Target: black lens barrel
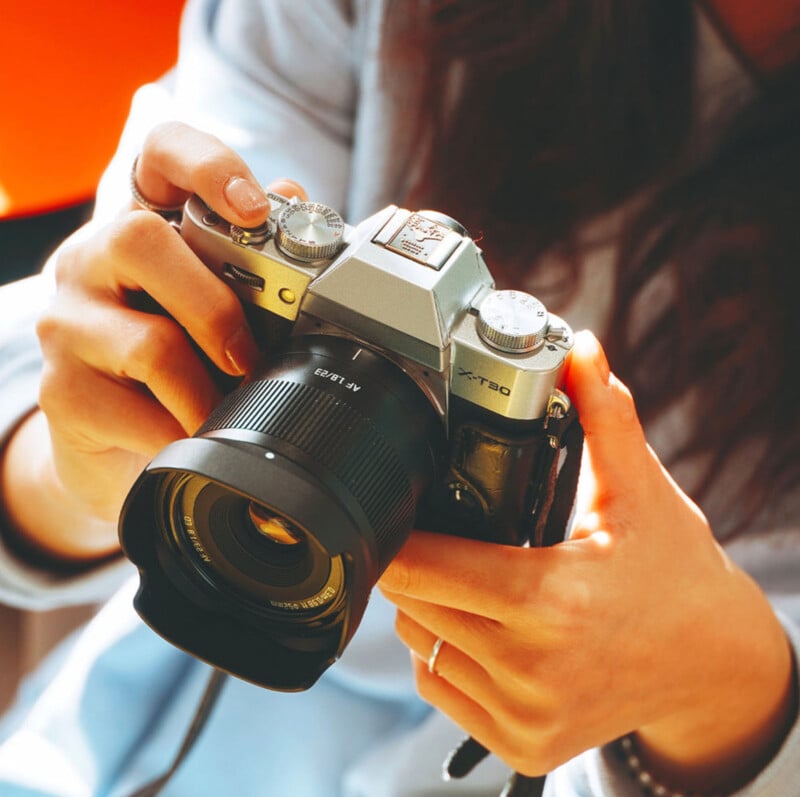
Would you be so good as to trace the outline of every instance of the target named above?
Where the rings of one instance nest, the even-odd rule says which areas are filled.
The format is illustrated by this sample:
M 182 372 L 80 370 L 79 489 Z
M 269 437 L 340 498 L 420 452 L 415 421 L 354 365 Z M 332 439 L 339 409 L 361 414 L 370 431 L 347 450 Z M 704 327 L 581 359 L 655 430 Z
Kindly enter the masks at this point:
M 381 573 L 400 548 L 413 522 L 417 500 L 424 489 L 432 483 L 437 461 L 444 449 L 442 424 L 423 392 L 393 363 L 348 339 L 329 336 L 311 336 L 293 339 L 290 347 L 275 358 L 251 380 L 225 399 L 196 434 L 200 437 L 237 430 L 264 435 L 264 444 L 297 451 L 297 459 L 320 477 L 331 476 L 338 491 L 354 499 L 366 515 L 375 538 Z
M 358 626 L 374 583 L 405 541 L 414 521 L 419 501 L 437 478 L 447 444 L 443 421 L 420 387 L 393 362 L 353 340 L 327 335 L 292 338 L 253 378 L 228 395 L 192 439 L 174 442 L 155 458 L 129 494 L 119 523 L 123 549 L 140 570 L 141 580 L 135 606 L 146 621 L 170 641 L 215 666 L 270 688 L 290 690 L 307 689 L 340 654 Z M 297 524 L 329 557 L 341 557 L 345 575 L 343 608 L 283 614 L 255 609 L 251 590 L 228 589 L 236 562 L 224 561 L 225 578 L 221 580 L 213 559 L 175 546 L 175 519 L 164 505 L 164 485 L 182 473 L 202 476 L 242 499 L 256 501 Z M 253 647 L 273 651 L 265 658 L 252 659 Z M 205 627 L 216 640 L 201 633 Z

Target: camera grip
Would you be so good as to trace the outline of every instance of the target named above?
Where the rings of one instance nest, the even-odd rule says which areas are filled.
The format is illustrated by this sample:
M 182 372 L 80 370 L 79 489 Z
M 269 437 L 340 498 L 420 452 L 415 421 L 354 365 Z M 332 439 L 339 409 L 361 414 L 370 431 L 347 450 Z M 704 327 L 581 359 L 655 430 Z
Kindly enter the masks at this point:
M 459 428 L 459 435 L 453 439 L 451 454 L 451 474 L 471 475 L 473 487 L 483 486 L 489 496 L 497 496 L 496 490 L 504 485 L 512 490 L 520 490 L 520 472 L 528 478 L 524 494 L 517 492 L 509 498 L 500 497 L 495 506 L 498 510 L 494 522 L 485 523 L 481 531 L 496 533 L 498 519 L 514 515 L 522 494 L 522 514 L 518 517 L 512 539 L 481 537 L 519 545 L 529 542 L 533 546 L 553 545 L 564 539 L 576 493 L 584 436 L 576 411 L 571 406 L 562 417 L 548 416 L 536 435 L 516 438 L 501 437 L 487 429 L 467 424 Z M 489 754 L 490 750 L 472 737 L 467 737 L 450 754 L 443 765 L 446 778 L 464 778 Z M 529 777 L 513 771 L 499 797 L 542 797 L 546 776 Z
M 451 432 L 449 459 L 442 481 L 432 493 L 427 512 L 422 513 L 420 527 L 435 531 L 509 545 L 551 545 L 563 539 L 575 492 L 580 455 L 560 456 L 562 450 L 581 452 L 583 434 L 573 408 L 561 418 L 552 418 L 501 432 L 497 427 L 471 420 L 460 423 Z

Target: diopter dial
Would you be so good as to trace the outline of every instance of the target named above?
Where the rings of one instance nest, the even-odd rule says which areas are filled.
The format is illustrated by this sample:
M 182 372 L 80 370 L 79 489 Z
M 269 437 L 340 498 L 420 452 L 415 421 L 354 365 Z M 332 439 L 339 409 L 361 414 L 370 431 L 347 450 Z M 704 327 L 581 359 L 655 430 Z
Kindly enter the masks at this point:
M 342 246 L 345 226 L 341 216 L 334 210 L 324 204 L 313 202 L 290 202 L 280 212 L 277 222 L 276 243 L 284 253 L 291 257 L 306 261 L 328 259 L 334 256 Z
M 496 350 L 514 354 L 526 353 L 534 350 L 541 344 L 548 330 L 548 313 L 544 305 L 539 300 L 527 293 L 515 290 L 500 290 L 489 293 L 479 306 L 477 325 L 478 334 L 485 343 Z

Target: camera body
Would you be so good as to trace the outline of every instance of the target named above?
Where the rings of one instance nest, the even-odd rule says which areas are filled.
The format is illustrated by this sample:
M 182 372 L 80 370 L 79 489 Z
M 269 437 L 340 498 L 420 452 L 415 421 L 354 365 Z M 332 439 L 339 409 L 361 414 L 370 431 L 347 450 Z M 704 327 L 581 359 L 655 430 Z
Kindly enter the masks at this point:
M 134 605 L 147 622 L 170 641 L 215 666 L 266 687 L 290 691 L 308 688 L 339 656 L 358 626 L 372 587 L 414 527 L 505 544 L 541 544 L 546 491 L 552 487 L 565 419 L 572 419 L 569 399 L 556 387 L 573 337 L 568 325 L 530 295 L 517 291 L 497 291 L 480 249 L 458 223 L 434 211 L 411 212 L 391 205 L 352 228 L 330 207 L 271 195 L 271 220 L 257 229 L 242 229 L 223 220 L 195 196 L 186 203 L 180 227 L 182 237 L 199 258 L 239 295 L 264 354 L 262 367 L 226 397 L 194 437 L 174 443 L 156 456 L 131 490 L 119 521 L 123 549 L 139 568 L 141 581 Z

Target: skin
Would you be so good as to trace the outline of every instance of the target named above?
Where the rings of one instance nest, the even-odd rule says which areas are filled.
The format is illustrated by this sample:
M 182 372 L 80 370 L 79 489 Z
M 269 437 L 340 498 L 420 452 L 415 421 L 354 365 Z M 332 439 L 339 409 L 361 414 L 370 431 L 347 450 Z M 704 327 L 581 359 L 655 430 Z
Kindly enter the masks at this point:
M 577 406 L 587 437 L 575 528 L 568 542 L 544 549 L 507 547 L 419 532 L 413 535 L 379 581 L 384 595 L 398 606 L 397 633 L 411 651 L 420 694 L 518 771 L 528 775 L 543 774 L 581 752 L 635 730 L 645 766 L 675 788 L 704 791 L 735 789 L 757 773 L 775 752 L 794 713 L 792 659 L 787 639 L 767 600 L 754 582 L 723 553 L 701 511 L 681 492 L 647 444 L 628 390 L 611 374 L 600 345 L 590 333 L 578 333 L 564 387 Z M 427 661 L 437 637 L 445 639 L 432 674 Z
M 204 266 L 163 218 L 132 203 L 113 223 L 62 247 L 55 261 L 57 296 L 37 325 L 45 361 L 40 390 L 40 407 L 16 430 L 0 461 L 0 481 L 6 514 L 29 545 L 54 558 L 82 561 L 108 556 L 118 551 L 116 520 L 126 493 L 147 461 L 168 443 L 194 432 L 221 398 L 212 378 L 188 342 L 189 335 L 221 370 L 232 375 L 247 374 L 259 354 L 236 295 Z M 136 179 L 143 196 L 160 205 L 176 205 L 195 192 L 223 217 L 242 226 L 257 226 L 269 216 L 269 200 L 243 161 L 219 140 L 181 124 L 169 123 L 152 130 L 138 160 Z M 172 318 L 140 312 L 129 307 L 129 296 L 143 290 L 165 308 Z M 304 190 L 291 180 L 278 180 L 267 188 L 287 195 L 304 197 Z
M 419 692 L 521 773 L 542 774 L 586 749 L 636 729 L 647 763 L 669 782 L 688 788 L 714 788 L 743 782 L 767 760 L 781 740 L 793 709 L 791 654 L 782 629 L 761 591 L 719 549 L 702 514 L 675 485 L 646 443 L 629 393 L 611 374 L 597 341 L 582 333 L 571 358 L 564 386 L 580 411 L 587 438 L 579 517 L 571 540 L 548 550 L 528 550 L 416 532 L 383 576 L 380 588 L 398 606 L 397 632 L 412 651 Z M 0 481 L 5 513 L 28 544 L 55 559 L 87 562 L 118 553 L 116 520 L 126 493 L 147 461 L 168 443 L 195 431 L 219 400 L 218 388 L 187 340 L 192 338 L 218 367 L 231 375 L 247 375 L 259 354 L 236 296 L 202 264 L 160 216 L 131 206 L 109 225 L 97 228 L 61 248 L 55 262 L 58 291 L 38 326 L 45 362 L 38 408 L 18 427 L 0 458 Z M 135 175 L 142 194 L 156 204 L 174 205 L 196 192 L 220 215 L 243 226 L 255 226 L 267 218 L 270 203 L 245 164 L 218 140 L 180 124 L 155 128 L 144 144 Z M 130 295 L 145 290 L 170 316 L 143 313 L 131 306 Z M 436 637 L 445 639 L 435 674 L 428 673 L 426 663 Z M 288 196 L 305 196 L 301 186 L 280 180 L 268 188 Z

